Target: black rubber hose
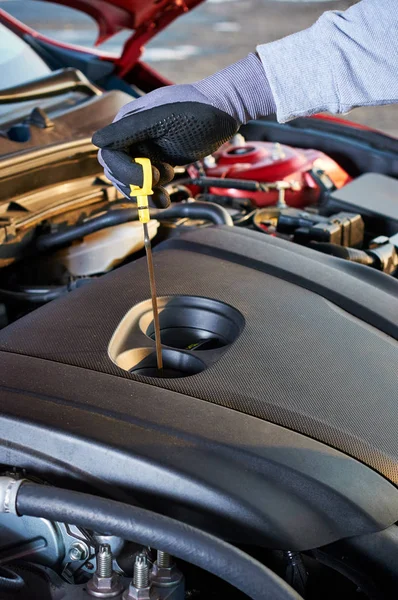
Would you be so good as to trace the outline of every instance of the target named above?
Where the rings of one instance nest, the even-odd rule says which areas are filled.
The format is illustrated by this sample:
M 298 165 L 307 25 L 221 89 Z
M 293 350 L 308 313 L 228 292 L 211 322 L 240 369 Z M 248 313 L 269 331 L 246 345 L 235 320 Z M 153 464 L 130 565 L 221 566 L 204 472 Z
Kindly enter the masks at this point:
M 36 249 L 42 251 L 53 250 L 69 244 L 74 241 L 97 231 L 113 226 L 138 220 L 138 212 L 136 208 L 124 208 L 111 210 L 96 217 L 91 218 L 83 223 L 58 232 L 41 235 L 36 240 Z M 181 218 L 185 217 L 193 219 L 205 219 L 217 225 L 224 225 L 233 226 L 232 218 L 224 208 L 216 204 L 204 202 L 194 202 L 190 203 L 179 203 L 165 210 L 161 211 L 155 209 L 151 209 L 151 217 L 161 221 L 174 218 Z
M 10 591 L 19 591 L 24 587 L 25 583 L 21 576 L 9 568 L 0 565 L 0 589 Z
M 365 251 L 354 248 L 346 247 L 331 243 L 316 242 L 312 242 L 308 245 L 314 249 L 333 256 L 357 263 L 369 266 L 376 266 L 376 259 L 371 256 Z
M 230 188 L 254 192 L 265 191 L 270 191 L 266 183 L 262 183 L 254 180 L 248 180 L 229 178 L 205 177 L 191 178 L 185 178 L 176 182 L 183 185 L 194 185 L 203 188 L 214 187 L 226 189 Z
M 253 192 L 262 190 L 262 186 L 259 182 L 252 180 L 244 180 L 228 178 L 222 178 L 201 177 L 192 180 L 192 184 L 202 187 L 207 187 L 230 188 L 249 191 Z
M 218 204 L 205 202 L 192 202 L 190 203 L 178 203 L 163 211 L 157 213 L 156 219 L 160 221 L 176 218 L 186 218 L 210 221 L 216 225 L 222 225 L 233 226 L 234 224 L 232 218 L 226 209 Z
M 165 516 L 137 507 L 83 493 L 30 483 L 23 483 L 17 494 L 16 506 L 19 515 L 32 516 L 75 525 L 97 531 L 103 531 L 140 544 L 161 550 L 190 563 L 219 577 L 238 589 L 254 600 L 298 600 L 302 598 L 287 584 L 269 569 L 239 549 L 203 531 Z
M 105 228 L 124 223 L 138 219 L 138 212 L 136 208 L 125 208 L 121 209 L 110 210 L 96 217 L 91 218 L 83 223 L 58 232 L 46 234 L 38 237 L 36 240 L 36 248 L 40 251 L 44 251 L 61 247 L 85 236 Z
M 47 288 L 42 287 L 38 288 L 31 287 L 27 290 L 14 290 L 0 289 L 0 299 L 6 300 L 13 300 L 19 302 L 38 304 L 46 303 L 56 299 L 70 291 L 69 286 L 50 286 Z

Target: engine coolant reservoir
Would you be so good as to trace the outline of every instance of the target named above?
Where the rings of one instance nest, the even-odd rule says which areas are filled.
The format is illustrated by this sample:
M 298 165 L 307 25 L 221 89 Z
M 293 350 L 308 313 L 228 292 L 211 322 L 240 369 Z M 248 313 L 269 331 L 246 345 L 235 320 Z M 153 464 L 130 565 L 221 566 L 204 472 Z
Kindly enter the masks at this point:
M 66 267 L 72 276 L 87 276 L 105 272 L 113 268 L 123 261 L 126 257 L 144 248 L 144 236 L 142 224 L 138 221 L 133 221 L 104 229 L 86 236 L 56 254 L 55 259 Z M 151 239 L 156 235 L 159 224 L 155 219 L 148 222 L 148 231 Z

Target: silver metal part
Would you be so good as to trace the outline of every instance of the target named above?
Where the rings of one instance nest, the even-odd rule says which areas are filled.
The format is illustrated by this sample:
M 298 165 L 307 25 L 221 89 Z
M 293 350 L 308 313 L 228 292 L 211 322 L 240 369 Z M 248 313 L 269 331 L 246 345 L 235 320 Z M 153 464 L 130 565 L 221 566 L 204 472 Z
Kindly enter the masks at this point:
M 123 590 L 123 587 L 118 574 L 113 573 L 111 577 L 105 577 L 107 578 L 100 577 L 95 573 L 92 578 L 87 584 L 86 590 L 88 594 L 93 597 L 102 598 L 112 598 L 120 595 Z
M 123 570 L 118 563 L 118 557 L 122 551 L 126 543 L 122 538 L 115 536 L 102 534 L 97 532 L 93 534 L 93 541 L 94 539 L 98 548 L 101 544 L 108 544 L 110 545 L 113 558 L 113 570 L 121 575 L 125 572 Z
M 123 595 L 123 600 L 151 600 L 153 596 L 150 584 L 149 575 L 149 566 L 147 556 L 143 553 L 136 555 L 134 566 L 134 575 L 129 587 Z
M 55 522 L 40 518 L 10 514 L 0 513 L 0 565 L 20 559 L 27 560 L 43 566 L 55 568 L 68 583 L 74 583 L 74 578 L 77 571 L 83 570 L 90 574 L 89 559 L 95 555 L 95 550 L 85 533 L 77 527 Z
M 161 333 L 159 319 L 159 315 L 157 299 L 156 285 L 154 268 L 152 252 L 151 241 L 148 230 L 147 223 L 143 222 L 144 238 L 144 244 L 146 252 L 148 272 L 149 276 L 150 287 L 152 303 L 154 328 L 155 334 L 155 343 L 156 349 L 157 367 L 159 372 L 159 376 L 162 376 L 163 367 L 163 363 L 161 339 Z
M 185 596 L 185 580 L 182 573 L 177 568 L 172 557 L 168 554 L 158 550 L 157 559 L 153 566 L 151 577 L 152 590 L 155 596 L 162 600 L 184 600 Z
M 157 558 L 156 562 L 159 568 L 160 567 L 165 568 L 169 568 L 172 566 L 173 560 L 172 562 L 172 557 L 168 553 L 158 550 L 157 553 Z
M 276 206 L 276 208 L 282 209 L 286 207 L 286 190 L 299 191 L 301 190 L 301 186 L 300 182 L 296 181 L 291 181 L 279 180 L 281 181 L 268 182 L 262 186 L 266 186 L 266 191 L 274 190 L 278 190 L 278 200 Z
M 151 573 L 151 582 L 155 588 L 170 588 L 179 586 L 179 585 L 183 579 L 183 575 L 177 568 L 172 557 L 168 554 L 160 551 L 157 554 L 157 559 L 153 566 Z
M 22 558 L 37 563 L 47 566 L 52 566 L 61 562 L 65 554 L 65 548 L 63 538 L 59 527 L 55 524 L 45 519 L 24 516 L 20 517 L 12 514 L 2 514 L 0 517 L 0 527 L 1 531 L 0 544 L 0 564 L 14 561 Z
M 126 590 L 122 596 L 123 600 L 158 600 L 158 596 L 154 597 L 154 596 L 150 587 L 144 588 L 137 588 L 131 583 L 127 590 Z
M 86 543 L 78 541 L 72 544 L 69 549 L 68 554 L 70 561 L 79 561 L 86 560 L 89 556 L 90 552 L 88 547 Z
M 147 557 L 143 554 L 139 554 L 136 558 L 134 566 L 134 574 L 133 583 L 135 587 L 140 589 L 145 588 L 149 586 L 149 569 Z
M 95 551 L 94 542 L 88 537 L 86 533 L 77 526 L 59 523 L 54 524 L 58 529 L 62 537 L 64 547 L 61 560 L 62 564 L 62 577 L 70 583 L 74 583 L 75 574 L 82 570 L 90 574 L 94 571 L 94 567 L 90 561 L 90 559 L 95 557 Z M 80 551 L 84 550 L 81 555 L 81 558 L 77 558 L 77 552 L 72 551 L 72 557 L 70 553 L 71 548 L 76 546 L 77 543 L 82 545 L 78 546 Z
M 102 544 L 99 548 L 96 556 L 97 560 L 97 569 L 91 580 L 87 584 L 87 593 L 91 596 L 99 598 L 111 598 L 117 596 L 122 592 L 123 588 L 119 575 L 113 572 L 112 564 L 113 558 L 110 546 L 109 544 Z
M 112 573 L 112 556 L 111 549 L 109 544 L 102 544 L 99 548 L 97 555 L 97 572 L 100 577 L 111 577 Z
M 16 499 L 20 486 L 27 480 L 23 479 L 18 479 L 13 477 L 7 476 L 0 476 L 0 512 L 7 513 L 17 514 L 16 505 Z
M 112 554 L 114 558 L 118 556 L 124 547 L 126 542 L 122 538 L 115 536 L 111 535 L 107 535 L 99 533 L 94 533 L 93 536 L 94 540 L 97 542 L 98 546 L 102 544 L 109 544 L 111 548 Z

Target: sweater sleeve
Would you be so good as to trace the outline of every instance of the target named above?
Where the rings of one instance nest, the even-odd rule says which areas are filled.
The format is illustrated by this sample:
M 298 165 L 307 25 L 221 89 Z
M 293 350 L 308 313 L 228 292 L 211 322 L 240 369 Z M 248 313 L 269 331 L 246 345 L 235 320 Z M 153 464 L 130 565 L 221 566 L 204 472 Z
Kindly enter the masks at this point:
M 335 113 L 345 113 L 358 106 L 391 104 L 398 103 L 398 0 L 363 0 L 345 11 L 329 11 L 324 13 L 313 26 L 308 29 L 271 43 L 258 46 L 257 51 L 265 69 L 277 109 L 277 118 L 282 123 L 301 116 L 307 116 L 324 111 Z

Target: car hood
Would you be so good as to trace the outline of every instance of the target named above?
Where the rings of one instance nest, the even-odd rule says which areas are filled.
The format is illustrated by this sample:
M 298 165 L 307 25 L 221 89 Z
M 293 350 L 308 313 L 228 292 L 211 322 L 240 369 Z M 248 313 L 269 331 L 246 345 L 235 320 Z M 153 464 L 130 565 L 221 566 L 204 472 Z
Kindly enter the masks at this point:
M 97 21 L 99 28 L 98 45 L 116 33 L 124 29 L 131 29 L 137 31 L 145 30 L 151 32 L 150 37 L 154 35 L 161 29 L 182 14 L 199 4 L 204 0 L 55 0 L 55 2 L 80 10 L 92 16 Z
M 145 44 L 174 20 L 203 2 L 203 0 L 44 0 L 70 7 L 90 15 L 98 23 L 98 34 L 95 46 L 99 46 L 116 34 L 124 30 L 131 30 L 131 35 L 125 43 L 121 56 L 117 58 L 106 53 L 95 51 L 93 53 L 115 62 L 119 75 L 123 76 L 127 72 L 138 62 Z M 0 8 L 0 21 L 10 28 L 20 36 L 30 35 L 38 39 L 54 45 L 75 50 L 87 52 L 88 49 L 50 39 L 27 26 L 16 19 Z
M 99 28 L 96 44 L 98 46 L 122 30 L 132 30 L 132 35 L 125 44 L 120 62 L 124 69 L 132 67 L 140 57 L 143 46 L 159 32 L 177 18 L 200 4 L 204 0 L 55 0 L 55 2 L 85 12 L 95 19 Z

